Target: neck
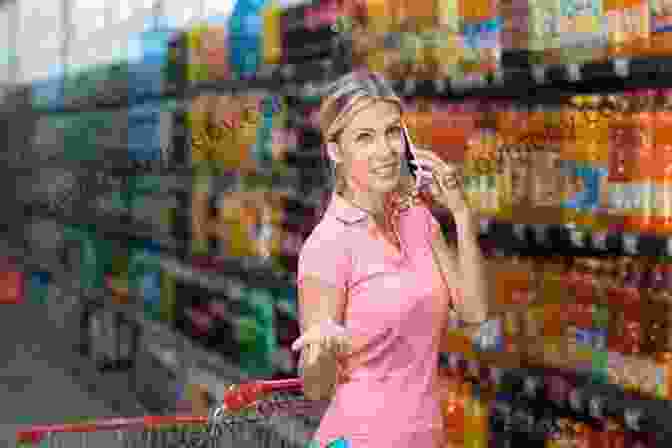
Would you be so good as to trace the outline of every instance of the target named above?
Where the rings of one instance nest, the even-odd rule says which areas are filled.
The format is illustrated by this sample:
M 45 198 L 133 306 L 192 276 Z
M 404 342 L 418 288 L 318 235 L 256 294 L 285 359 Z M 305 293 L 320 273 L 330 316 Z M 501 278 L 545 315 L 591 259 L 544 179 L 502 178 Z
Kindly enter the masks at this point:
M 343 197 L 359 208 L 363 209 L 373 216 L 381 216 L 384 211 L 384 195 L 382 194 L 376 195 L 369 192 L 365 192 L 350 187 L 344 190 Z

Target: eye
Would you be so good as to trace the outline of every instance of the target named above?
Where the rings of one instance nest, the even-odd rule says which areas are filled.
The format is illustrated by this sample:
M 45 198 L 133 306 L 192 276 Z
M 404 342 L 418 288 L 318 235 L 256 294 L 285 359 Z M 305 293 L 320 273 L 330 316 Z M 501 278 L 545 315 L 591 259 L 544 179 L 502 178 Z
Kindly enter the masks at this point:
M 361 133 L 357 135 L 356 140 L 359 143 L 370 143 L 373 139 L 373 138 L 372 134 L 368 133 Z
M 394 126 L 390 128 L 389 128 L 387 132 L 389 137 L 399 138 L 402 134 L 402 130 L 400 126 Z

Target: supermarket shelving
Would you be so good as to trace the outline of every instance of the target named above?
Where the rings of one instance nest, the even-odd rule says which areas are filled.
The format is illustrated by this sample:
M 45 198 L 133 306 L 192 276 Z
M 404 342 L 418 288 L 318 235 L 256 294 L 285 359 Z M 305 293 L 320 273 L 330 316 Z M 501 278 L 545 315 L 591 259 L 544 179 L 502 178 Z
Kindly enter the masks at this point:
M 560 99 L 573 94 L 615 91 L 637 88 L 670 87 L 666 78 L 672 71 L 672 58 L 658 57 L 617 58 L 606 62 L 552 66 L 506 67 L 489 77 L 481 77 L 468 81 L 407 79 L 394 85 L 403 97 L 431 97 L 449 101 L 461 101 L 467 99 L 512 99 L 522 103 L 557 103 Z M 619 232 L 590 234 L 580 229 L 559 225 L 535 225 L 508 223 L 487 218 L 482 220 L 481 231 L 485 244 L 515 252 L 542 253 L 551 250 L 555 253 L 582 254 L 672 255 L 672 238 Z M 270 69 L 253 80 L 206 83 L 181 89 L 173 88 L 159 94 L 148 93 L 130 100 L 115 96 L 106 99 L 96 98 L 57 108 L 34 108 L 31 113 L 36 116 L 55 113 L 77 113 L 94 110 L 123 108 L 145 101 L 172 101 L 171 108 L 187 110 L 187 100 L 205 92 L 228 94 L 238 92 L 270 91 L 291 96 L 314 97 L 319 94 L 319 85 L 329 80 L 346 66 L 322 61 L 314 64 L 287 65 Z M 127 305 L 112 304 L 101 291 L 99 298 L 85 297 L 89 292 L 74 290 L 73 294 L 91 301 L 103 301 L 106 309 L 124 314 L 142 328 L 142 344 L 177 375 L 185 375 L 185 365 L 213 372 L 220 372 L 216 377 L 236 382 L 245 379 L 245 374 L 224 362 L 220 357 L 195 346 L 191 341 L 159 323 L 146 321 L 142 313 L 139 300 L 133 300 Z M 163 250 L 162 267 L 184 281 L 196 283 L 207 289 L 225 291 L 234 298 L 237 283 L 246 282 L 268 286 L 293 284 L 292 278 L 280 278 L 255 260 L 246 260 L 247 265 L 237 260 L 222 260 L 216 273 L 186 265 L 176 257 L 178 242 L 171 235 L 163 235 L 159 238 Z M 72 216 L 84 216 L 105 237 L 121 241 L 132 239 L 157 238 L 156 228 L 132 221 L 128 215 L 104 214 L 92 206 L 69 213 L 34 203 L 25 205 L 25 216 L 42 216 L 70 224 L 82 224 L 81 219 Z M 588 402 L 593 396 L 607 397 L 604 406 L 614 413 L 623 413 L 627 399 L 632 422 L 664 434 L 665 422 L 670 410 L 670 403 L 654 400 L 636 401 L 614 386 L 587 384 L 581 389 Z M 152 174 L 128 167 L 128 162 L 120 158 L 118 162 L 107 162 L 99 167 L 97 162 L 76 162 L 81 169 L 94 168 L 122 177 L 128 174 Z M 43 261 L 32 259 L 25 264 L 54 272 L 56 278 L 63 279 L 68 277 Z M 167 189 L 169 195 L 189 189 L 188 172 L 185 177 L 175 176 L 174 190 Z M 534 370 L 511 369 L 512 381 L 537 376 Z M 318 149 L 297 152 L 297 156 L 316 157 Z M 301 126 L 310 126 L 306 121 L 294 119 Z M 285 179 L 291 184 L 292 174 Z

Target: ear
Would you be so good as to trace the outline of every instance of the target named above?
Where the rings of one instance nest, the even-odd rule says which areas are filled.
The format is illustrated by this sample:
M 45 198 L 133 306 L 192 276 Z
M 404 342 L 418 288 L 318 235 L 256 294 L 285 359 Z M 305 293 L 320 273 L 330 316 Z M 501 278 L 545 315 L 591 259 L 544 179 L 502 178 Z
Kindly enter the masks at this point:
M 339 154 L 339 147 L 337 143 L 333 142 L 329 142 L 328 144 L 327 142 L 327 153 L 332 162 L 337 163 L 341 163 L 342 160 Z

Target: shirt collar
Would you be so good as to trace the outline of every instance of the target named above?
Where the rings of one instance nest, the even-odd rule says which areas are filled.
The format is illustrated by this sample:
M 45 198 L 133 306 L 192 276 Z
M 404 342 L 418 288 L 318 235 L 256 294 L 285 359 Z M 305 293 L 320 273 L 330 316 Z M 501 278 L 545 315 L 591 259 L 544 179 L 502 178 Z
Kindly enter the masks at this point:
M 369 218 L 369 214 L 365 211 L 357 207 L 338 193 L 334 192 L 327 210 L 327 213 L 335 217 L 346 224 L 350 225 L 365 221 Z M 405 213 L 409 208 L 402 208 L 398 210 L 400 214 Z
M 327 212 L 328 213 L 334 216 L 339 220 L 347 224 L 354 224 L 365 220 L 369 217 L 368 213 L 361 209 L 356 207 L 342 196 L 334 192 L 329 206 Z

